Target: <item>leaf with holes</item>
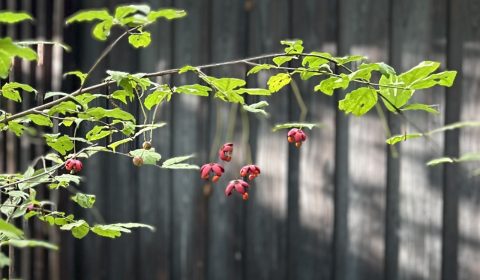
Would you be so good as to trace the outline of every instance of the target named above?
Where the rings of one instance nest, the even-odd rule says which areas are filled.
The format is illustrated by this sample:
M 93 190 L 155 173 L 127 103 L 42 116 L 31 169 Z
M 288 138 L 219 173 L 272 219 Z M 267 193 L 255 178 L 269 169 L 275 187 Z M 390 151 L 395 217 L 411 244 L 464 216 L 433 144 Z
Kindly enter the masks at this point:
M 269 89 L 272 93 L 280 91 L 283 87 L 287 85 L 291 82 L 291 78 L 289 74 L 285 73 L 280 73 L 270 77 L 267 83 Z
M 355 115 L 355 116 L 359 116 L 363 115 L 369 111 L 377 103 L 378 99 L 377 92 L 373 89 L 365 87 L 362 87 L 351 92 L 346 95 L 344 99 L 339 102 L 339 109 L 345 111 L 346 114 L 351 113 Z

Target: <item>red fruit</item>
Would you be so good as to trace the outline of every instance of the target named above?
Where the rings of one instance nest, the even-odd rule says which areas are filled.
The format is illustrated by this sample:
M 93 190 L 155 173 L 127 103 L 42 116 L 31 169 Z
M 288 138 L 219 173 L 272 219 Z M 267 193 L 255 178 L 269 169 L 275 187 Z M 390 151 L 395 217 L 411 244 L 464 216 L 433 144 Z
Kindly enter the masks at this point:
M 65 167 L 67 171 L 69 171 L 73 170 L 73 167 L 75 163 L 75 159 L 68 159 L 65 163 Z
M 134 156 L 136 157 L 133 157 L 132 161 L 134 165 L 138 167 L 143 165 L 144 162 L 142 157 L 138 156 Z
M 302 141 L 303 143 L 307 138 L 307 136 L 303 130 L 295 128 L 293 128 L 288 132 L 287 137 L 287 139 L 289 143 L 295 143 L 295 145 L 298 149 L 302 145 Z
M 200 177 L 203 179 L 208 180 L 210 176 L 210 173 L 213 173 L 214 175 L 212 179 L 212 182 L 217 182 L 221 176 L 224 172 L 224 169 L 220 164 L 216 163 L 207 163 L 209 164 L 204 164 L 200 169 Z
M 234 180 L 230 181 L 225 190 L 225 194 L 226 196 L 230 196 L 234 190 L 244 196 L 247 192 L 249 188 L 249 184 L 243 180 Z M 248 194 L 247 197 L 248 199 Z
M 244 201 L 248 200 L 249 196 L 247 192 L 245 192 L 242 196 L 243 200 L 246 200 Z
M 231 161 L 232 157 L 233 149 L 233 143 L 225 143 L 219 150 L 218 154 L 220 159 L 227 162 Z
M 81 161 L 74 159 L 68 159 L 65 163 L 65 168 L 66 170 L 72 172 L 70 173 L 75 173 L 79 172 L 83 169 L 83 165 Z
M 81 161 L 77 160 L 76 159 L 73 167 L 73 169 L 75 172 L 79 172 L 83 169 L 83 165 Z
M 252 165 L 247 165 L 241 168 L 240 173 L 240 174 L 242 177 L 246 177 L 248 174 L 248 178 L 250 181 L 252 180 L 260 174 L 260 169 L 258 166 L 251 164 Z

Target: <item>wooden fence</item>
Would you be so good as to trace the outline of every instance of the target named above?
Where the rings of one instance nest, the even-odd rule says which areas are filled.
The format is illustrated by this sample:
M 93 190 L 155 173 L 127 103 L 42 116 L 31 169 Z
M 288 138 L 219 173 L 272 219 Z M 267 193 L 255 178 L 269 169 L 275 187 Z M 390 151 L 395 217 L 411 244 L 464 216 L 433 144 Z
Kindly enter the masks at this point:
M 228 140 L 235 143 L 235 156 L 225 177 L 235 176 L 240 166 L 251 159 L 262 168 L 262 174 L 255 182 L 247 203 L 237 197 L 225 198 L 223 191 L 226 177 L 214 186 L 206 185 L 196 172 L 164 171 L 150 167 L 134 168 L 129 159 L 99 155 L 85 162 L 85 179 L 79 190 L 97 195 L 97 209 L 83 213 L 68 200 L 68 193 L 39 191 L 41 196 L 59 202 L 60 207 L 92 221 L 118 222 L 135 221 L 155 225 L 157 232 L 139 231 L 115 240 L 106 240 L 90 235 L 81 241 L 38 223 L 24 225 L 26 232 L 36 238 L 44 238 L 60 244 L 59 252 L 48 252 L 41 249 L 17 251 L 16 275 L 25 279 L 307 279 L 480 279 L 480 187 L 478 177 L 471 176 L 472 165 L 452 165 L 430 168 L 424 163 L 434 157 L 480 151 L 480 130 L 468 129 L 433 136 L 431 140 L 413 140 L 400 144 L 396 158 L 386 145 L 385 125 L 375 111 L 361 118 L 347 117 L 335 109 L 342 93 L 333 98 L 312 91 L 314 83 L 298 82 L 300 89 L 309 109 L 307 121 L 323 123 L 323 127 L 309 133 L 309 140 L 299 149 L 289 146 L 283 133 L 271 133 L 271 127 L 276 123 L 298 120 L 300 112 L 294 96 L 285 90 L 269 99 L 270 118 L 245 117 L 236 108 L 211 99 L 175 96 L 171 103 L 161 108 L 160 120 L 169 124 L 154 134 L 154 145 L 165 158 L 197 152 L 197 165 L 209 160 L 211 149 Z M 308 50 L 323 50 L 338 54 L 363 54 L 373 60 L 386 62 L 403 71 L 423 60 L 438 60 L 446 68 L 460 71 L 455 86 L 447 90 L 439 88 L 416 95 L 418 101 L 439 105 L 441 115 L 407 114 L 409 120 L 426 131 L 458 120 L 478 120 L 480 76 L 480 2 L 476 0 L 362 0 L 156 0 L 149 0 L 153 8 L 172 6 L 188 10 L 188 17 L 173 23 L 165 22 L 152 27 L 153 45 L 137 53 L 123 42 L 92 75 L 91 82 L 100 80 L 108 69 L 136 72 L 148 72 L 180 66 L 204 64 L 280 51 L 279 41 L 286 38 L 302 38 Z M 75 85 L 61 77 L 61 73 L 77 69 L 87 70 L 106 45 L 90 39 L 90 26 L 62 27 L 63 17 L 83 8 L 113 7 L 125 1 L 0 0 L 0 9 L 25 9 L 35 15 L 37 21 L 1 30 L 1 34 L 17 37 L 62 40 L 74 47 L 73 53 L 62 53 L 61 49 L 45 47 L 43 64 L 17 63 L 13 79 L 34 83 L 41 94 L 50 90 L 70 92 Z M 33 156 L 43 153 L 46 149 L 34 140 L 24 139 L 18 141 L 10 134 L 0 134 L 0 171 L 13 172 L 26 167 Z M 244 64 L 212 70 L 211 75 L 245 77 L 247 69 Z M 415 130 L 399 116 L 387 116 L 392 134 Z M 191 76 L 164 77 L 162 81 L 180 84 L 195 81 Z M 267 75 L 247 79 L 250 86 L 265 86 Z M 11 111 L 20 109 L 8 103 L 1 106 Z M 123 151 L 138 147 L 142 143 L 133 143 Z M 21 108 L 34 101 L 31 97 Z M 248 102 L 259 101 L 249 97 Z

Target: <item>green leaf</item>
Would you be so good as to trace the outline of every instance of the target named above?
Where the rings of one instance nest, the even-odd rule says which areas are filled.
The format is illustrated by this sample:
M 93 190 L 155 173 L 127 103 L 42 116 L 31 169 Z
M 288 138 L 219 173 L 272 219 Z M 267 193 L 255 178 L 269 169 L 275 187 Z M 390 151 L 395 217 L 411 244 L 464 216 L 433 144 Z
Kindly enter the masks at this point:
M 242 94 L 245 93 L 249 95 L 253 95 L 268 96 L 272 94 L 269 90 L 261 88 L 242 88 L 235 91 Z
M 105 8 L 100 10 L 86 10 L 80 11 L 71 16 L 67 19 L 66 24 L 70 24 L 74 22 L 92 21 L 97 20 L 105 21 L 106 20 L 113 20 L 113 18 L 108 12 Z
M 119 100 L 125 104 L 127 104 L 127 97 L 129 98 L 130 102 L 132 102 L 135 96 L 132 91 L 129 91 L 122 89 L 118 90 L 117 90 L 112 93 L 112 98 Z
M 197 72 L 199 69 L 196 67 L 190 65 L 186 65 L 182 67 L 179 70 L 178 74 L 182 74 L 187 72 L 190 71 Z
M 58 246 L 55 245 L 51 243 L 39 240 L 25 240 L 15 239 L 11 239 L 7 241 L 4 243 L 18 248 L 33 247 L 41 247 L 54 250 L 58 250 Z
M 10 83 L 6 83 L 2 86 L 1 91 L 2 95 L 6 98 L 10 99 L 17 102 L 21 102 L 22 101 L 20 93 L 17 89 L 21 89 L 28 92 L 32 92 L 36 93 L 35 89 L 29 85 L 16 82 L 12 82 Z
M 162 10 L 152 11 L 147 15 L 147 19 L 150 21 L 154 21 L 158 19 L 159 18 L 164 18 L 168 20 L 178 19 L 184 17 L 188 14 L 184 10 L 170 9 L 160 9 Z
M 401 108 L 402 111 L 416 110 L 420 110 L 425 111 L 429 113 L 435 114 L 439 114 L 438 110 L 432 105 L 423 104 L 419 104 L 415 103 L 416 104 L 410 104 L 406 105 Z
M 0 23 L 14 24 L 15 23 L 27 20 L 33 20 L 33 19 L 28 13 L 22 12 L 1 11 L 0 11 Z
M 445 163 L 453 163 L 456 161 L 452 158 L 448 157 L 443 157 L 439 158 L 433 159 L 426 163 L 427 166 L 433 166 Z
M 119 226 L 109 225 L 94 225 L 96 226 L 92 227 L 92 232 L 93 232 L 98 235 L 104 237 L 113 238 L 120 237 L 122 232 L 130 233 L 131 231 L 128 229 Z
M 64 115 L 67 113 L 75 113 L 78 111 L 77 108 L 77 104 L 72 101 L 64 101 L 56 105 L 49 109 L 48 114 L 51 115 L 60 114 Z
M 9 266 L 10 264 L 10 258 L 8 257 L 4 254 L 0 252 L 0 269 L 4 269 L 2 268 Z
M 380 69 L 380 67 L 377 63 L 374 63 L 370 64 L 361 64 L 356 71 L 353 72 L 348 75 L 350 80 L 365 80 L 369 81 L 371 77 L 371 71 L 375 71 Z
M 260 101 L 260 102 L 248 105 L 243 105 L 242 109 L 243 108 L 246 111 L 253 113 L 258 113 L 263 115 L 267 118 L 269 114 L 263 109 L 261 109 L 269 105 L 268 102 L 264 101 Z
M 272 59 L 274 63 L 278 66 L 282 66 L 285 63 L 290 61 L 296 57 L 293 56 L 277 56 L 279 57 L 275 57 Z
M 97 125 L 86 134 L 86 139 L 89 141 L 94 141 L 99 140 L 112 134 L 113 133 L 108 126 L 99 126 Z
M 81 85 L 83 85 L 85 80 L 87 76 L 87 74 L 77 70 L 78 71 L 72 71 L 68 72 L 63 75 L 65 77 L 71 75 L 73 75 L 79 78 L 81 83 Z M 45 98 L 47 98 L 46 96 Z
M 208 77 L 207 82 L 210 83 L 219 90 L 225 92 L 241 87 L 245 86 L 247 82 L 241 79 L 233 78 L 222 78 Z
M 269 89 L 272 93 L 280 91 L 283 87 L 287 85 L 291 82 L 291 78 L 289 74 L 285 73 L 280 73 L 270 77 L 267 83 Z
M 49 117 L 39 114 L 30 114 L 26 116 L 34 123 L 35 123 L 36 125 L 43 126 L 53 127 L 53 123 Z
M 466 154 L 459 157 L 460 158 L 443 157 L 431 160 L 427 163 L 428 166 L 432 166 L 445 163 L 456 163 L 472 161 L 480 161 L 480 153 L 468 153 Z
M 377 103 L 378 99 L 377 93 L 374 89 L 363 87 L 358 89 L 354 90 L 346 95 L 344 99 L 339 102 L 339 109 L 345 111 L 346 114 L 351 113 L 356 116 L 360 116 L 368 112 Z
M 135 117 L 129 113 L 119 108 L 110 109 L 110 110 L 102 108 L 103 107 L 92 107 L 94 108 L 90 108 L 84 112 L 78 114 L 78 117 L 84 119 L 88 119 L 92 118 L 96 120 L 99 120 L 106 117 L 122 120 L 129 121 L 127 120 L 134 121 L 135 121 Z
M 404 82 L 405 85 L 409 86 L 420 80 L 424 79 L 425 78 L 436 70 L 440 65 L 440 63 L 431 61 L 424 61 L 419 64 L 411 69 L 399 75 L 398 77 L 400 81 Z
M 286 54 L 295 54 L 302 53 L 304 49 L 302 40 L 284 40 L 280 41 L 281 44 L 287 46 L 284 50 Z
M 134 140 L 131 138 L 124 138 L 126 139 L 119 140 L 108 145 L 108 147 L 114 151 L 115 151 L 118 146 L 132 141 Z
M 52 148 L 56 151 L 65 156 L 67 152 L 73 149 L 74 145 L 73 143 L 67 135 L 64 135 L 59 137 L 59 134 L 45 134 L 44 136 L 46 140 L 46 144 Z
M 408 102 L 412 96 L 415 90 L 410 90 L 390 87 L 390 86 L 405 87 L 405 85 L 398 77 L 393 74 L 392 73 L 389 77 L 382 75 L 379 81 L 380 87 L 379 85 L 380 92 L 386 100 L 382 100 L 388 110 L 395 113 L 396 111 L 395 107 L 400 108 L 404 106 Z
M 147 47 L 151 42 L 151 34 L 148 32 L 144 31 L 138 34 L 133 34 L 128 37 L 128 40 L 131 45 L 136 48 L 145 47 Z
M 307 128 L 311 130 L 312 129 L 315 127 L 319 127 L 321 126 L 317 123 L 304 123 L 295 122 L 291 123 L 288 123 L 278 124 L 273 127 L 272 131 L 275 132 L 279 130 L 284 129 L 298 128 L 302 129 Z
M 79 205 L 84 208 L 92 208 L 94 204 L 96 199 L 95 195 L 86 194 L 80 193 L 76 193 L 75 196 L 72 196 L 71 199 Z
M 35 51 L 28 47 L 20 46 L 13 42 L 11 38 L 7 37 L 0 40 L 0 78 L 5 79 L 7 78 L 9 73 L 12 61 L 12 58 L 17 57 L 17 56 L 31 61 L 37 59 L 37 55 Z
M 66 224 L 60 227 L 61 230 L 64 230 L 71 231 L 72 235 L 76 238 L 81 239 L 87 235 L 90 229 L 90 228 L 88 224 L 85 220 L 79 220 L 72 223 Z
M 166 85 L 162 85 L 155 90 L 151 93 L 145 98 L 144 103 L 145 107 L 149 110 L 154 106 L 155 106 L 160 103 L 164 100 L 170 101 L 172 93 L 171 89 Z
M 356 55 L 350 55 L 352 56 L 337 57 L 333 58 L 337 63 L 339 65 L 343 65 L 348 63 L 358 61 L 367 59 L 365 58 L 367 57 Z
M 347 75 L 342 73 L 339 77 L 333 76 L 328 78 L 321 81 L 320 84 L 314 87 L 314 91 L 320 91 L 327 95 L 331 96 L 333 94 L 334 90 L 339 88 L 346 89 L 348 86 L 350 81 L 348 76 Z
M 139 12 L 143 13 L 144 14 L 148 14 L 150 11 L 150 7 L 147 5 L 143 5 L 139 4 L 141 5 L 132 5 L 118 6 L 115 11 L 115 15 L 114 17 L 119 20 L 121 20 L 126 17 L 134 13 Z
M 321 65 L 327 64 L 332 57 L 329 53 L 316 52 L 312 52 L 308 54 L 311 56 L 305 56 L 302 61 L 302 66 L 310 68 L 319 69 Z
M 457 71 L 447 71 L 443 72 L 437 73 L 426 77 L 420 80 L 418 80 L 412 83 L 411 86 L 412 89 L 421 89 L 430 88 L 436 85 L 450 87 L 452 86 L 454 81 L 457 74 Z
M 1 233 L 9 237 L 10 238 L 21 238 L 23 235 L 23 231 L 19 229 L 12 224 L 0 218 L 0 233 Z
M 199 169 L 198 165 L 193 165 L 185 163 L 183 162 L 194 157 L 196 156 L 193 154 L 191 155 L 182 156 L 171 158 L 163 162 L 162 167 L 162 168 L 173 169 Z
M 263 70 L 271 69 L 275 65 L 263 64 L 259 64 L 261 65 L 257 65 L 252 68 L 247 72 L 247 76 L 252 75 L 250 74 L 255 74 Z
M 106 20 L 97 24 L 93 27 L 92 32 L 93 37 L 101 41 L 105 41 L 108 37 L 110 35 L 110 31 L 113 25 L 113 20 Z
M 395 135 L 391 137 L 386 140 L 386 143 L 390 145 L 394 145 L 402 141 L 407 141 L 405 140 L 417 138 L 424 136 L 420 133 L 413 133 L 411 134 L 407 134 Z
M 155 231 L 155 228 L 152 226 L 147 224 L 139 223 L 116 223 L 114 224 L 110 224 L 109 226 L 121 227 L 124 228 L 128 229 L 137 228 L 144 228 L 148 229 L 152 231 Z
M 174 92 L 184 94 L 190 94 L 200 96 L 207 96 L 209 95 L 209 91 L 211 91 L 211 88 L 197 84 L 192 84 L 194 85 L 186 85 L 178 87 L 175 87 L 173 88 Z
M 129 153 L 132 157 L 137 156 L 141 157 L 142 158 L 144 162 L 143 163 L 145 164 L 156 165 L 159 160 L 161 159 L 161 155 L 158 153 L 156 153 L 154 148 L 149 149 L 151 150 L 140 149 L 134 150 L 129 152 Z
M 480 126 L 480 122 L 468 121 L 463 121 L 465 122 L 460 122 L 452 123 L 448 125 L 438 128 L 428 132 L 429 136 L 431 134 L 442 132 L 449 130 L 464 128 L 471 127 L 476 127 Z
M 18 122 L 16 121 L 11 121 L 9 122 L 8 123 L 8 129 L 12 132 L 17 136 L 21 136 L 26 129 L 27 128 Z

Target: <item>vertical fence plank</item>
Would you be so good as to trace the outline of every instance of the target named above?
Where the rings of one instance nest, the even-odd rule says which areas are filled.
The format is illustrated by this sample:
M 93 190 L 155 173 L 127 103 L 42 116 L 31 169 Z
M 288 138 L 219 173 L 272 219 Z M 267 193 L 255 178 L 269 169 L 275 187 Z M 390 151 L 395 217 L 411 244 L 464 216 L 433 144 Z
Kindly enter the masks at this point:
M 348 129 L 348 136 L 337 134 L 348 139 L 348 171 L 341 171 L 346 167 L 336 163 L 336 172 L 349 177 L 348 183 L 342 178 L 337 183 L 348 184 L 349 190 L 338 195 L 348 195 L 347 218 L 348 236 L 343 238 L 347 243 L 347 252 L 339 262 L 345 264 L 341 267 L 336 267 L 338 279 L 381 279 L 383 271 L 384 219 L 385 182 L 386 162 L 384 143 L 385 134 L 381 121 L 374 110 L 361 118 L 351 117 L 347 127 L 343 126 L 342 116 L 336 129 Z M 372 61 L 386 60 L 386 37 L 388 25 L 386 15 L 383 11 L 387 10 L 387 2 L 383 1 L 341 1 L 339 9 L 339 36 L 338 55 L 359 54 L 365 55 Z M 346 152 L 338 149 L 337 158 Z M 342 143 L 342 139 L 337 139 L 337 145 Z M 345 189 L 345 186 L 340 185 L 336 187 Z M 341 198 L 337 198 L 336 202 L 342 202 Z M 345 211 L 344 207 L 338 210 Z M 336 234 L 345 234 L 337 231 Z M 336 246 L 345 246 L 343 243 Z
M 436 153 L 441 152 L 442 141 L 440 137 L 434 137 L 426 141 L 408 141 L 402 144 L 400 158 L 400 195 L 399 199 L 400 219 L 399 226 L 398 279 L 438 279 L 440 275 L 440 261 L 441 198 L 441 175 L 438 170 L 430 169 L 425 165 L 426 161 Z M 391 55 L 396 58 L 394 62 L 399 72 L 409 69 L 423 60 L 438 60 L 442 61 L 444 57 L 442 48 L 432 49 L 433 27 L 441 32 L 440 23 L 434 25 L 434 5 L 439 5 L 438 1 L 424 2 L 413 1 L 403 2 L 394 1 L 392 5 L 395 12 L 392 19 L 393 23 L 392 29 L 393 43 L 396 47 Z M 405 113 L 408 121 L 403 123 L 403 131 L 412 131 L 419 127 L 423 130 L 429 130 L 441 125 L 443 119 L 438 116 L 430 116 L 420 113 Z M 442 104 L 442 97 L 443 89 L 437 88 L 431 91 L 418 92 L 414 97 L 414 102 L 432 104 Z M 394 16 L 397 13 L 405 16 Z
M 171 172 L 166 170 L 160 170 L 154 167 L 145 166 L 138 170 L 139 178 L 138 188 L 139 192 L 139 221 L 155 226 L 156 232 L 143 231 L 139 232 L 139 256 L 140 260 L 139 269 L 139 279 L 170 279 L 171 270 L 171 245 L 170 241 L 171 209 L 172 205 L 171 196 Z M 143 72 L 159 71 L 163 69 L 168 69 L 172 67 L 172 48 L 171 23 L 163 21 L 150 27 L 153 40 L 152 45 L 140 52 L 139 70 Z M 154 148 L 165 158 L 171 157 L 171 104 L 162 104 L 154 122 L 168 122 L 167 126 L 154 131 L 152 142 Z M 171 1 L 150 1 L 151 9 L 156 9 L 171 6 Z M 155 80 L 161 84 L 171 82 L 169 77 L 162 77 Z M 154 117 L 152 112 L 149 117 Z
M 236 195 L 226 198 L 223 190 L 230 180 L 237 178 L 240 167 L 246 158 L 245 154 L 246 150 L 241 142 L 239 125 L 240 121 L 237 116 L 238 105 L 227 104 L 216 100 L 211 100 L 211 129 L 205 133 L 211 133 L 207 136 L 210 141 L 207 149 L 208 154 L 205 160 L 219 162 L 225 167 L 225 173 L 217 184 L 213 184 L 213 190 L 209 198 L 208 262 L 207 279 L 242 279 L 243 264 L 245 260 L 243 245 L 244 240 L 243 231 L 243 207 L 247 203 Z M 211 10 L 210 61 L 225 61 L 245 56 L 245 45 L 243 33 L 245 24 L 244 9 L 244 1 L 231 1 L 213 0 Z M 234 77 L 243 78 L 246 70 L 243 64 L 211 70 L 211 75 L 221 77 Z M 218 157 L 217 151 L 224 142 L 234 142 L 234 157 L 231 162 L 222 162 Z
M 297 167 L 298 176 L 296 184 L 289 183 L 289 188 L 298 191 L 297 203 L 297 221 L 289 227 L 289 241 L 288 255 L 289 279 L 312 279 L 313 277 L 321 279 L 331 279 L 332 251 L 333 215 L 333 178 L 335 134 L 334 130 L 335 112 L 334 99 L 320 93 L 313 93 L 313 87 L 319 82 L 313 78 L 311 82 L 297 81 L 298 85 L 309 110 L 306 121 L 323 124 L 321 129 L 305 130 L 309 137 L 300 149 L 292 148 L 293 152 L 289 156 L 299 155 L 299 161 Z M 331 1 L 292 1 L 292 38 L 301 38 L 304 42 L 305 50 L 312 51 L 332 51 L 332 40 L 335 36 L 333 26 L 328 24 L 329 12 L 333 7 Z M 290 106 L 295 108 L 299 106 L 293 95 L 290 99 Z M 290 118 L 291 121 L 299 120 L 299 113 L 297 109 Z M 293 170 L 289 170 L 288 174 L 292 174 Z
M 274 124 L 288 121 L 288 94 L 287 90 L 284 90 L 269 100 L 269 111 L 271 115 L 270 119 L 261 119 L 256 127 L 256 139 L 255 156 L 257 164 L 262 167 L 262 175 L 256 179 L 255 188 L 252 188 L 247 208 L 246 235 L 246 279 L 286 279 L 286 217 L 287 213 L 286 202 L 287 188 L 288 144 L 282 132 L 272 134 L 271 129 Z M 289 37 L 288 8 L 288 1 L 253 1 L 249 3 L 253 5 L 250 15 L 249 55 L 253 55 L 280 50 L 279 41 Z M 266 86 L 266 79 L 275 72 L 270 73 L 262 73 L 256 77 L 256 82 L 262 87 Z M 275 6 L 275 12 L 271 11 Z
M 205 279 L 206 212 L 205 201 L 199 183 L 199 177 L 197 172 L 189 171 L 173 171 L 173 186 L 172 200 L 173 205 L 172 212 L 172 279 Z M 209 8 L 208 2 L 189 0 L 180 0 L 175 2 L 176 7 L 188 9 L 189 16 L 179 21 L 174 24 L 174 50 L 173 57 L 175 66 L 181 66 L 186 64 L 195 65 L 206 62 L 205 56 L 206 50 L 204 44 L 208 43 L 205 37 L 207 25 L 203 16 Z M 207 102 L 195 96 L 177 96 L 173 99 L 172 124 L 172 147 L 173 155 L 189 154 L 196 151 L 197 147 L 204 147 L 200 135 L 207 125 L 202 117 L 202 102 Z M 193 79 L 187 79 L 187 75 L 181 75 L 174 78 L 175 85 L 180 85 L 198 82 Z
M 480 87 L 480 33 L 479 29 L 480 15 L 480 2 L 469 0 L 467 1 L 449 1 L 450 8 L 449 35 L 449 63 L 454 69 L 459 71 L 460 76 L 454 88 L 447 93 L 454 98 L 461 94 L 461 121 L 480 121 L 478 110 L 480 103 L 479 91 Z M 455 174 L 453 186 L 459 187 L 459 214 L 458 221 L 459 225 L 458 272 L 458 279 L 480 279 L 480 270 L 478 264 L 480 260 L 480 229 L 479 225 L 480 217 L 480 188 L 479 163 L 475 162 L 470 164 L 461 164 L 456 168 L 463 174 L 462 178 Z M 480 153 L 480 128 L 467 128 L 460 131 L 460 156 L 469 153 Z M 446 237 L 455 233 L 454 222 L 446 226 Z M 444 270 L 444 277 L 452 275 L 455 263 L 447 264 L 451 271 Z

